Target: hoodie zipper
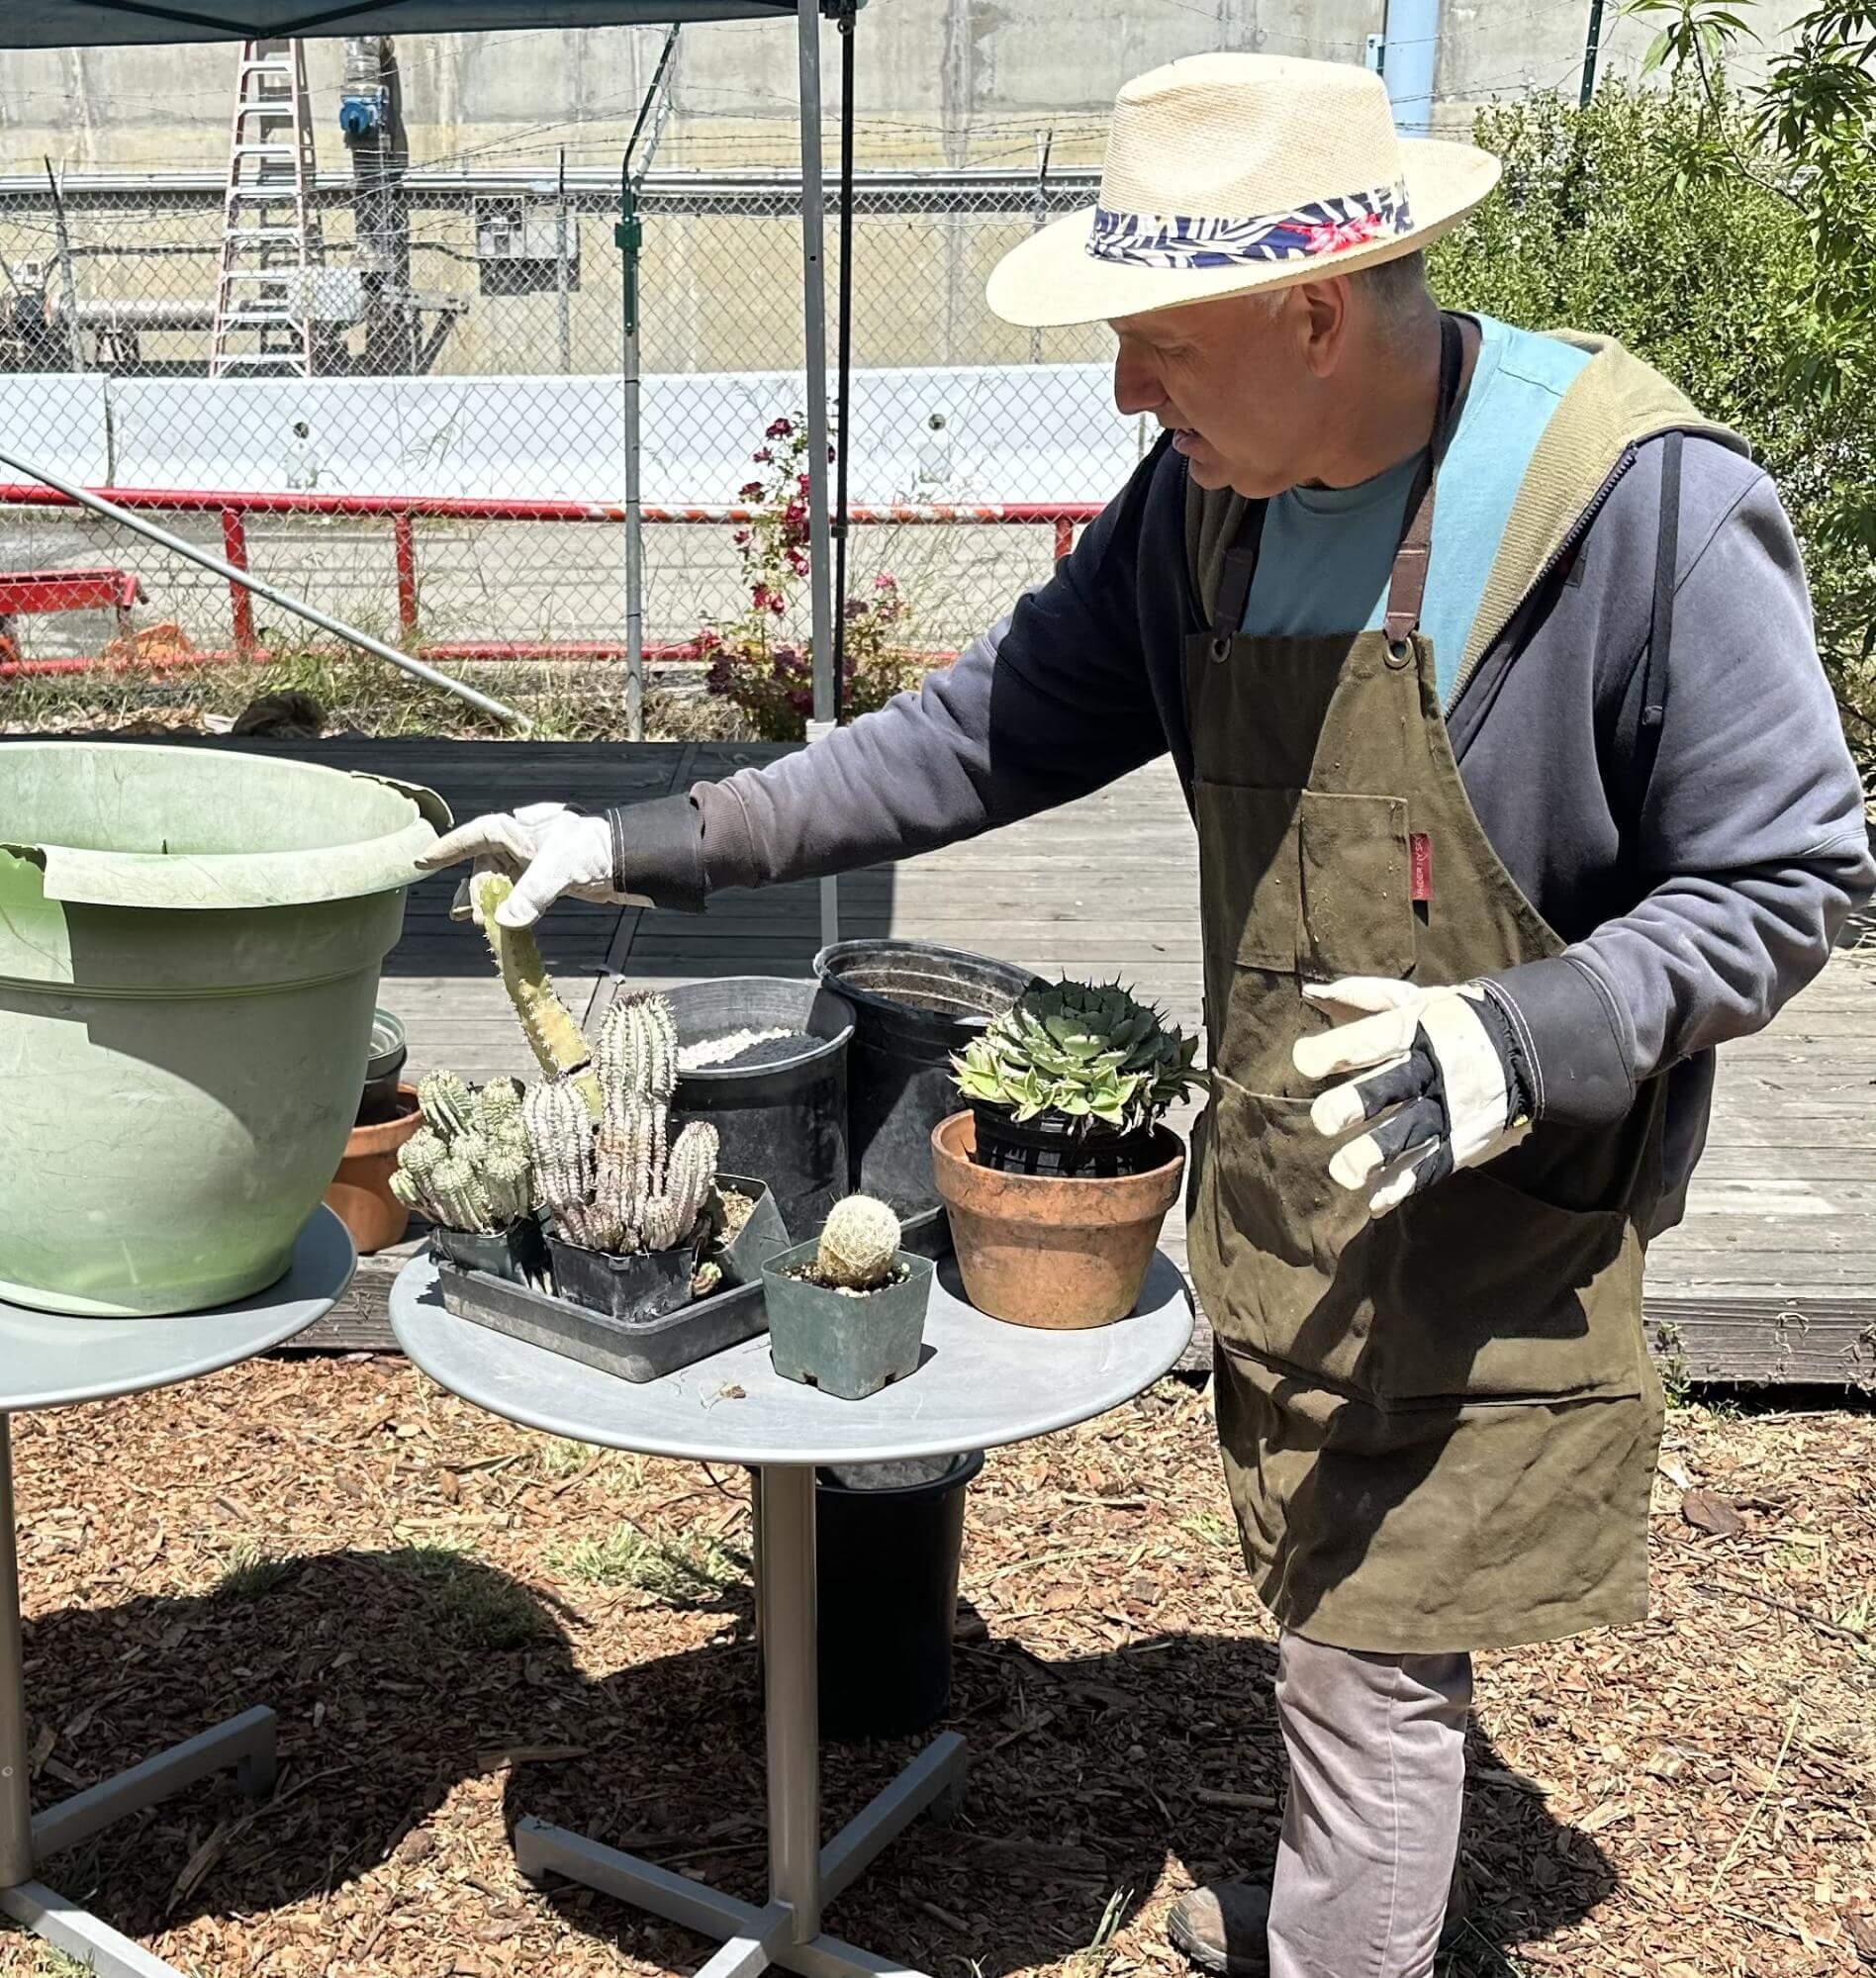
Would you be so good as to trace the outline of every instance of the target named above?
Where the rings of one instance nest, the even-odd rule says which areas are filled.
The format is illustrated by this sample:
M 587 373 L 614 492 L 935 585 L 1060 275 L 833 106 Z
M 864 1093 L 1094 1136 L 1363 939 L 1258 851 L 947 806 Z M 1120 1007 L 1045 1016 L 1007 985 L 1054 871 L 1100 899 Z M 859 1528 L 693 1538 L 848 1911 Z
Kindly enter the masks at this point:
M 1572 555 L 1614 490 L 1636 459 L 1636 447 L 1632 444 L 1626 448 L 1572 527 L 1518 600 L 1497 637 L 1460 671 L 1444 712 L 1450 722 L 1464 693 L 1488 657 L 1518 619 L 1529 603 Z

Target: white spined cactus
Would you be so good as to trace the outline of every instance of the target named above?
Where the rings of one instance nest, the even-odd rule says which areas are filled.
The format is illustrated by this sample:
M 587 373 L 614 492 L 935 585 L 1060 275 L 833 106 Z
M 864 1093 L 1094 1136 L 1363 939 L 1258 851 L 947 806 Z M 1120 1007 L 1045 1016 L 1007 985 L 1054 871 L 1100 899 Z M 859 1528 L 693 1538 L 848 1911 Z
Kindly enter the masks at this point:
M 426 1122 L 446 1141 L 470 1129 L 473 1104 L 472 1095 L 465 1082 L 454 1072 L 442 1071 L 428 1075 L 421 1081 L 418 1088 L 420 1105 Z
M 427 1123 L 403 1146 L 391 1185 L 398 1198 L 435 1224 L 466 1233 L 496 1234 L 528 1213 L 532 1206 L 533 1182 L 527 1140 L 521 1125 L 521 1092 L 513 1081 L 498 1081 L 474 1092 L 456 1074 L 432 1074 L 419 1084 L 420 1100 Z
M 869 1196 L 853 1195 L 835 1204 L 824 1225 L 819 1240 L 816 1261 L 817 1274 L 829 1285 L 856 1291 L 876 1290 L 893 1274 L 901 1239 L 900 1221 L 890 1206 Z
M 574 1244 L 619 1256 L 670 1250 L 693 1237 L 712 1189 L 719 1143 L 713 1127 L 694 1121 L 670 1144 L 669 1111 L 678 1078 L 677 1024 L 667 997 L 643 991 L 615 1000 L 600 1030 L 591 1068 L 603 1100 L 597 1124 L 587 1107 L 584 1132 L 568 1099 L 531 1097 L 526 1122 L 543 1200 L 563 1235 Z
M 538 1203 L 576 1243 L 585 1239 L 573 1231 L 586 1228 L 593 1183 L 593 1119 L 581 1091 L 567 1082 L 557 1081 L 532 1086 L 523 1102 L 522 1115 L 533 1167 L 534 1186 Z
M 713 1190 L 719 1139 L 714 1126 L 696 1120 L 685 1126 L 671 1150 L 663 1190 L 647 1202 L 643 1230 L 644 1247 L 653 1251 L 667 1250 L 686 1240 L 696 1228 Z

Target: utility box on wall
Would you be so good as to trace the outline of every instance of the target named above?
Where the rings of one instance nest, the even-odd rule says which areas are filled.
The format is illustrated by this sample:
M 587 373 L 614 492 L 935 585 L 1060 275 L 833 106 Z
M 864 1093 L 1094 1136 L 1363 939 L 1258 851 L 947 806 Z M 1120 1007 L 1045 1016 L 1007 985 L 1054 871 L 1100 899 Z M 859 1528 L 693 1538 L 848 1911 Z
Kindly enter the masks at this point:
M 472 201 L 480 294 L 488 297 L 556 291 L 560 285 L 559 265 L 564 255 L 567 289 L 579 290 L 580 255 L 578 215 L 569 204 L 564 210 L 557 201 L 523 194 L 478 196 Z

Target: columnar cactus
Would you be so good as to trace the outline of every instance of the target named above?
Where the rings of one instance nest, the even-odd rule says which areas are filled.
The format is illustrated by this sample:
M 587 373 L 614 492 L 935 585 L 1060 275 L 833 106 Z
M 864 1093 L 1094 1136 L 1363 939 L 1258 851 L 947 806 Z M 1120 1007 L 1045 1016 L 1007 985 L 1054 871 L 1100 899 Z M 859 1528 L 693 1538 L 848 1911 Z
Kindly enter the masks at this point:
M 540 1067 L 549 1078 L 569 1078 L 595 1117 L 601 1109 L 600 1085 L 588 1069 L 590 1053 L 578 1021 L 559 998 L 531 930 L 506 928 L 497 919 L 497 910 L 513 890 L 513 883 L 505 875 L 489 872 L 474 875 L 469 885 L 473 915 L 489 944 L 526 1039 Z
M 817 1248 L 816 1271 L 827 1284 L 857 1291 L 875 1290 L 889 1280 L 894 1269 L 901 1239 L 900 1221 L 889 1205 L 867 1196 L 854 1195 L 835 1203 L 823 1227 Z
M 520 1088 L 511 1081 L 495 1081 L 473 1093 L 455 1074 L 443 1073 L 427 1077 L 418 1088 L 427 1123 L 400 1151 L 398 1169 L 391 1185 L 398 1198 L 443 1227 L 490 1234 L 508 1227 L 531 1209 L 533 1192 L 532 1167 L 523 1125 Z
M 421 1108 L 428 1124 L 446 1139 L 469 1130 L 473 1100 L 470 1090 L 461 1078 L 453 1072 L 443 1071 L 430 1074 L 421 1081 L 418 1089 Z
M 586 1243 L 593 1181 L 594 1127 L 591 1115 L 577 1091 L 567 1083 L 539 1083 L 528 1091 L 523 1107 L 523 1122 L 533 1163 L 534 1182 L 538 1200 L 572 1241 Z
M 580 1098 L 564 1080 L 530 1094 L 526 1119 L 542 1200 L 568 1241 L 619 1256 L 672 1249 L 691 1238 L 713 1189 L 718 1136 L 705 1122 L 692 1122 L 669 1144 L 669 1106 L 678 1083 L 676 1023 L 667 998 L 644 992 L 615 1000 L 600 1032 L 589 1073 L 602 1098 L 597 1119 L 580 1117 Z

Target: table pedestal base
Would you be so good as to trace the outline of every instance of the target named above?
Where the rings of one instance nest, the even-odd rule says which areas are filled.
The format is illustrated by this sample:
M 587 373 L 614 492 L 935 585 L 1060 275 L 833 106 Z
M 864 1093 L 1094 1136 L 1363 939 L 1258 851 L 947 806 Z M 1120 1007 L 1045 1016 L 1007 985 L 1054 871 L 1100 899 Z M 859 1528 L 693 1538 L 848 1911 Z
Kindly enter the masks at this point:
M 753 1978 L 772 1964 L 810 1978 L 919 1978 L 901 1961 L 863 1950 L 823 1932 L 798 1939 L 794 1908 L 779 1899 L 759 1908 L 654 1864 L 526 1817 L 514 1832 L 517 1865 L 524 1876 L 536 1882 L 557 1874 L 724 1942 L 698 1978 Z M 965 1740 L 953 1733 L 938 1738 L 819 1852 L 817 1883 L 822 1902 L 838 1896 L 920 1813 L 961 1793 L 966 1763 Z
M 963 1738 L 944 1733 L 824 1847 L 819 1842 L 818 1708 L 814 1470 L 803 1464 L 765 1464 L 758 1471 L 755 1573 L 765 1691 L 770 1902 L 759 1908 L 571 1833 L 524 1818 L 515 1830 L 517 1866 L 532 1881 L 555 1873 L 724 1941 L 699 1978 L 754 1978 L 772 1964 L 810 1978 L 919 1978 L 900 1961 L 862 1950 L 821 1932 L 821 1910 L 924 1810 L 962 1799 L 966 1754 Z
M 249 1710 L 41 1814 L 31 1822 L 31 1851 L 35 1860 L 48 1858 L 80 1843 L 125 1817 L 148 1808 L 222 1769 L 234 1768 L 241 1791 L 259 1799 L 272 1791 L 275 1774 L 276 1717 L 265 1707 Z M 0 1888 L 0 1910 L 102 1978 L 180 1978 L 178 1974 L 136 1942 L 88 1915 L 43 1884 L 30 1879 Z

